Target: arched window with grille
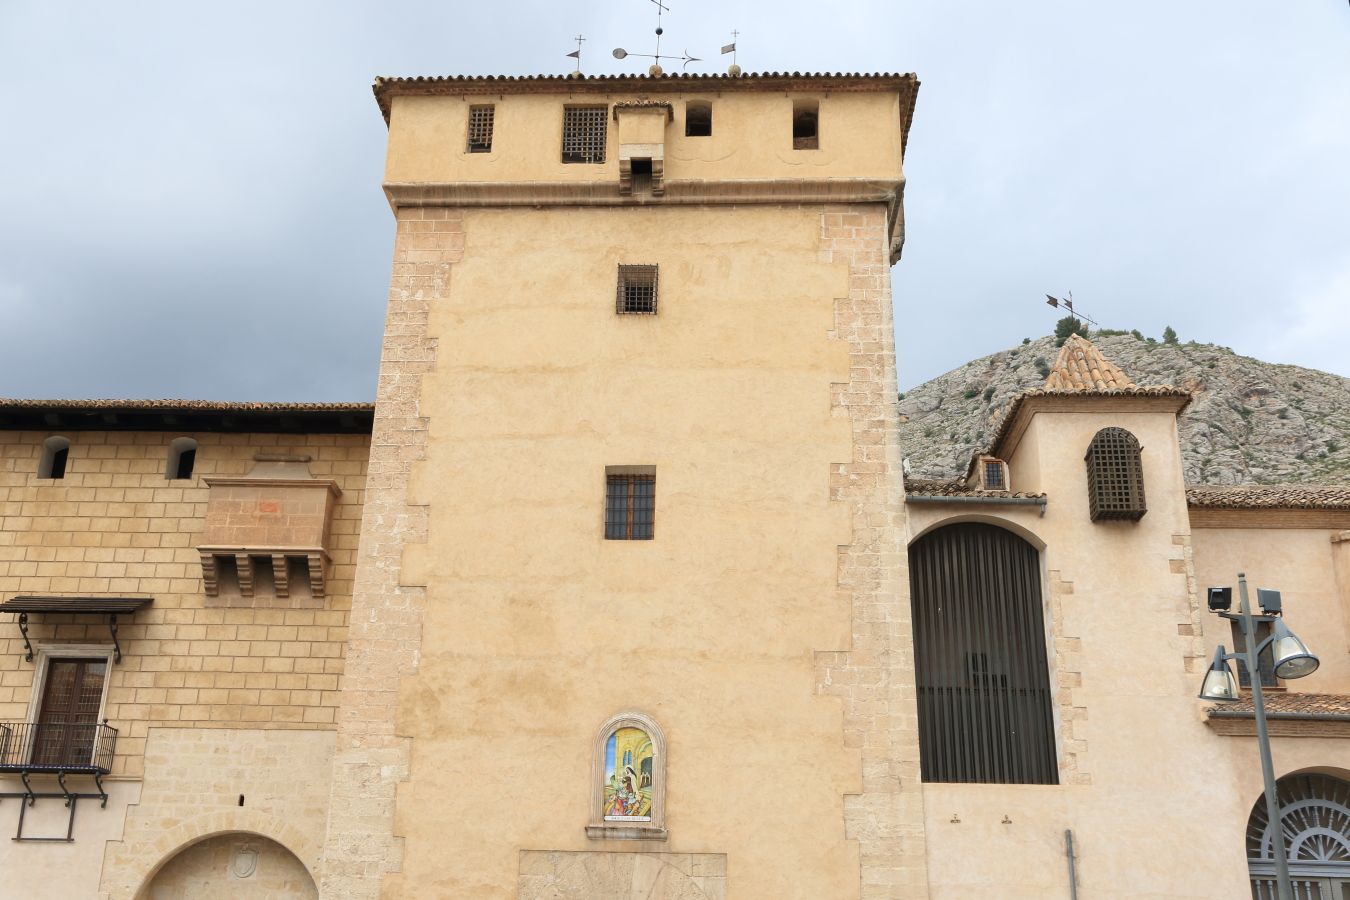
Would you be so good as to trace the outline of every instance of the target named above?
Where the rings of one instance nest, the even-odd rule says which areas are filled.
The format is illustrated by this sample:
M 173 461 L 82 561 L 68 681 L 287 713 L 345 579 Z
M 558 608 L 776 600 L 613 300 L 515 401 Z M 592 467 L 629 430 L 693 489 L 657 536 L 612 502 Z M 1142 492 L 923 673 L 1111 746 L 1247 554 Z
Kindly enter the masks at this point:
M 1039 552 L 1013 532 L 984 523 L 958 523 L 939 528 L 916 540 L 909 550 L 922 777 L 925 782 L 959 782 L 1057 784 L 1058 779 L 1042 601 Z
M 1337 900 L 1350 895 L 1350 782 L 1329 775 L 1309 773 L 1283 777 L 1276 783 L 1277 799 L 1291 879 L 1297 897 Z M 1272 831 L 1264 795 L 1257 799 L 1250 814 L 1246 836 L 1248 866 L 1254 900 L 1277 900 Z
M 1120 427 L 1109 427 L 1098 431 L 1089 445 L 1085 458 L 1087 469 L 1090 518 L 1094 521 L 1107 520 L 1138 520 L 1146 513 L 1146 506 L 1142 465 L 1142 447 L 1132 433 Z

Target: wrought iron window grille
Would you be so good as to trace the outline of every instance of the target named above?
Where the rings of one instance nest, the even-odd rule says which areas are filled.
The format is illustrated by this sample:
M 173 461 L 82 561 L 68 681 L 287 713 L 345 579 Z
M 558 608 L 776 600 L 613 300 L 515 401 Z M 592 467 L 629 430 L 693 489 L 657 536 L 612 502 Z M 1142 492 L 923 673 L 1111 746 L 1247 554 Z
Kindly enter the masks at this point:
M 482 153 L 491 152 L 492 148 L 495 114 L 495 107 L 491 105 L 474 105 L 469 107 L 468 131 L 466 152 L 473 153 Z
M 654 536 L 654 506 L 655 474 L 607 474 L 605 536 L 606 540 L 651 540 Z
M 616 303 L 616 313 L 621 314 L 638 314 L 653 315 L 657 313 L 658 291 L 658 265 L 620 265 L 618 272 Z

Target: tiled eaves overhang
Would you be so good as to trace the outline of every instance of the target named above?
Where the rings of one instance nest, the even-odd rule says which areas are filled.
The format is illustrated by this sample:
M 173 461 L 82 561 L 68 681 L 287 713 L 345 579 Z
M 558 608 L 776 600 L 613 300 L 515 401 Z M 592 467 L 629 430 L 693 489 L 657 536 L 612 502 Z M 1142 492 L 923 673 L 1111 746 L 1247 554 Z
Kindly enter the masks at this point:
M 508 93 L 634 93 L 640 94 L 747 91 L 809 91 L 862 92 L 895 91 L 899 93 L 903 151 L 912 122 L 919 81 L 915 73 L 834 73 L 766 72 L 739 74 L 668 74 L 657 76 L 631 74 L 582 76 L 566 75 L 488 76 L 448 76 L 376 77 L 371 88 L 387 125 L 390 118 L 391 98 L 395 96 L 476 95 L 500 95 Z
M 1268 728 L 1272 736 L 1297 737 L 1350 737 L 1350 695 L 1284 693 L 1271 691 L 1264 694 Z M 1231 736 L 1255 736 L 1255 715 L 1253 703 L 1249 695 L 1240 701 L 1213 706 L 1206 710 L 1207 723 L 1214 733 Z
M 1037 506 L 1043 516 L 1047 503 L 1047 495 L 1043 493 L 989 490 L 973 487 L 961 480 L 934 480 L 906 478 L 904 484 L 907 503 L 944 505 L 949 504 L 999 506 L 1014 505 Z
M 974 473 L 976 463 L 981 456 L 992 456 L 1006 461 L 1014 453 L 1033 417 L 1040 412 L 1095 412 L 1100 411 L 1163 412 L 1180 413 L 1191 401 L 1192 395 L 1184 390 L 1168 386 L 1099 390 L 1068 390 L 1030 389 L 1014 397 L 997 427 L 988 449 L 973 454 L 966 473 L 967 479 Z
M 1331 539 L 1337 543 L 1350 539 L 1350 486 L 1289 484 L 1282 485 L 1189 486 L 1186 491 L 1191 528 L 1299 528 L 1341 531 Z
M 369 434 L 372 430 L 374 405 L 366 403 L 262 403 L 164 399 L 160 400 L 37 400 L 0 398 L 0 430 L 69 431 L 135 431 Z

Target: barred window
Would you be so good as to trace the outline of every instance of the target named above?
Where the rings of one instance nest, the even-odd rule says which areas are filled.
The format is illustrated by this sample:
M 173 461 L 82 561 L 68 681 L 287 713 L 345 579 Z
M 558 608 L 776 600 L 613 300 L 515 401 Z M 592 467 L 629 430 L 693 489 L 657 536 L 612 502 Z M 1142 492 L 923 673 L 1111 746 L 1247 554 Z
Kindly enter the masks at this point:
M 562 162 L 567 163 L 604 163 L 605 155 L 608 107 L 604 106 L 585 106 L 581 107 L 565 107 L 564 114 L 562 144 Z
M 1004 477 L 1004 463 L 999 460 L 987 460 L 983 463 L 984 471 L 984 490 L 1003 490 L 1007 488 Z
M 654 265 L 619 265 L 616 301 L 616 312 L 620 314 L 655 314 L 657 310 L 658 267 Z
M 472 105 L 469 109 L 467 144 L 466 152 L 473 153 L 490 152 L 492 148 L 493 132 L 495 116 L 495 107 L 491 105 Z
M 606 476 L 606 505 L 605 538 L 609 540 L 652 540 L 654 531 L 654 504 L 655 478 L 654 469 L 647 467 L 609 467 Z
M 1093 521 L 1108 519 L 1135 520 L 1142 518 L 1146 511 L 1140 444 L 1132 433 L 1117 427 L 1109 427 L 1098 432 L 1091 441 L 1085 459 L 1087 468 L 1090 517 Z

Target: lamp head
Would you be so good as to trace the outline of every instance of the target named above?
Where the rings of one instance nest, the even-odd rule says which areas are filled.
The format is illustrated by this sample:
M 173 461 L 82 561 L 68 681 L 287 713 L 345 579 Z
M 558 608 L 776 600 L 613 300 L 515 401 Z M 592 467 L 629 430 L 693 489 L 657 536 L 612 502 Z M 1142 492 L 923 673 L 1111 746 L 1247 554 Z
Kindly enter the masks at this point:
M 1231 702 L 1240 699 L 1238 683 L 1225 657 L 1226 651 L 1223 645 L 1218 645 L 1211 667 L 1205 675 L 1199 695 L 1200 699 L 1222 702 Z
M 1271 589 L 1262 588 L 1258 588 L 1257 593 L 1259 605 L 1265 614 L 1270 615 L 1282 615 L 1282 601 L 1280 591 Z
M 1218 612 L 1230 610 L 1232 605 L 1232 587 L 1210 587 L 1208 590 L 1208 607 L 1211 612 Z
M 1308 650 L 1307 646 L 1296 636 L 1292 633 L 1282 619 L 1278 619 L 1273 623 L 1271 650 L 1276 676 L 1282 679 L 1294 679 L 1304 677 L 1316 671 L 1320 664 L 1320 660 Z

